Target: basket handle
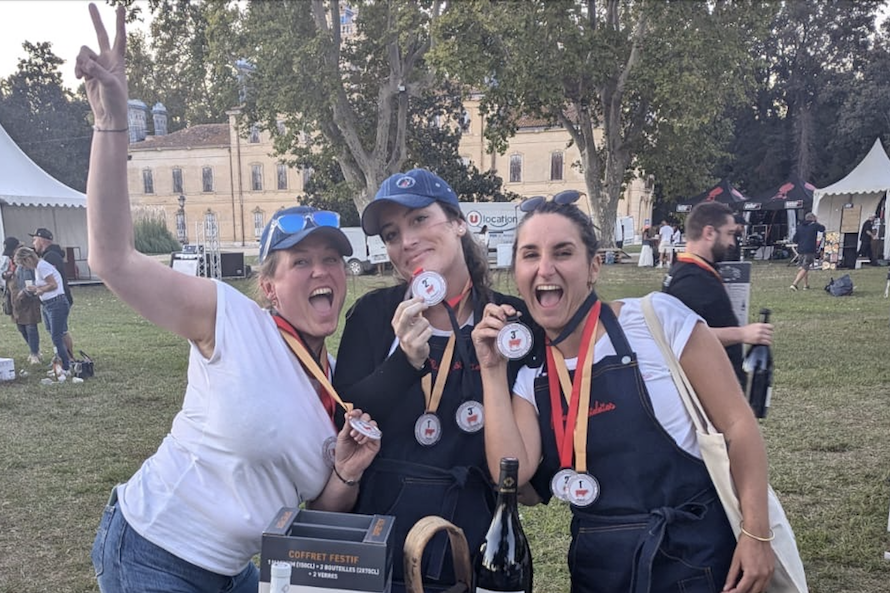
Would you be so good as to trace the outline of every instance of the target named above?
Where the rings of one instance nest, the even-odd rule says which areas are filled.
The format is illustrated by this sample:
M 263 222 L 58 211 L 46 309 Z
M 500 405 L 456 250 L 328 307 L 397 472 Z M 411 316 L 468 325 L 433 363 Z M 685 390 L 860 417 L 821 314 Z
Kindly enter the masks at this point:
M 440 531 L 445 530 L 448 535 L 454 561 L 455 576 L 458 582 L 456 586 L 448 590 L 457 593 L 464 591 L 469 591 L 472 578 L 468 545 L 464 534 L 462 530 L 440 516 L 428 516 L 419 520 L 412 528 L 407 535 L 404 547 L 404 568 L 406 593 L 424 593 L 423 588 L 421 567 L 424 548 L 432 537 Z

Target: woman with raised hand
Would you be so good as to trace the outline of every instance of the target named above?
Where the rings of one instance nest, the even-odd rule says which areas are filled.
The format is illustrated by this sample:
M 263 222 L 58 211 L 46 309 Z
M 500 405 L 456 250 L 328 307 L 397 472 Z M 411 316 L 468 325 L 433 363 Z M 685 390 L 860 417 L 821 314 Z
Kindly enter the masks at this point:
M 344 396 L 375 416 L 386 436 L 380 454 L 367 471 L 355 512 L 395 515 L 394 592 L 404 591 L 402 549 L 407 533 L 420 517 L 438 514 L 464 530 L 471 550 L 477 550 L 490 522 L 495 502 L 493 484 L 486 465 L 483 434 L 488 417 L 482 406 L 478 362 L 469 334 L 487 302 L 508 303 L 515 310 L 524 310 L 520 300 L 491 291 L 486 253 L 467 227 L 456 195 L 447 182 L 428 170 L 415 169 L 386 178 L 373 201 L 362 213 L 362 226 L 367 235 L 379 235 L 386 245 L 389 257 L 403 282 L 364 295 L 348 313 L 340 347 L 334 384 Z M 425 549 L 423 568 L 425 587 L 432 591 L 454 583 L 446 538 L 435 538 Z M 508 368 L 511 381 L 519 367 L 518 362 Z
M 259 573 L 250 559 L 259 552 L 262 532 L 281 507 L 306 503 L 313 508 L 348 511 L 356 499 L 358 480 L 380 446 L 348 423 L 338 432 L 333 419 L 337 394 L 328 388 L 333 361 L 325 351 L 325 337 L 335 332 L 346 291 L 344 257 L 352 252 L 335 213 L 296 207 L 277 212 L 262 233 L 258 287 L 272 308 L 266 310 L 227 284 L 179 273 L 135 251 L 127 185 L 127 95 L 124 8 L 118 7 L 115 43 L 111 43 L 94 4 L 89 8 L 98 37 L 99 53 L 83 47 L 76 61 L 76 74 L 84 80 L 95 119 L 87 193 L 90 266 L 114 293 L 148 320 L 190 340 L 188 383 L 182 408 L 162 444 L 127 483 L 115 487 L 107 504 L 91 554 L 102 593 L 163 591 L 256 593 Z M 360 410 L 350 410 L 347 418 L 369 420 Z
M 676 591 L 760 593 L 767 589 L 774 568 L 767 503 L 767 465 L 764 445 L 755 419 L 742 394 L 723 348 L 698 316 L 673 297 L 657 292 L 650 299 L 666 336 L 712 422 L 725 435 L 744 519 L 742 535 L 737 542 L 701 456 L 694 426 L 675 387 L 669 368 L 643 317 L 641 299 L 624 299 L 608 303 L 599 301 L 594 289 L 600 269 L 595 233 L 589 217 L 572 204 L 546 202 L 531 210 L 517 227 L 513 256 L 515 281 L 532 317 L 546 332 L 546 363 L 540 368 L 522 368 L 514 384 L 508 379 L 507 364 L 494 347 L 496 337 L 513 310 L 508 306 L 489 305 L 472 335 L 481 366 L 487 422 L 485 436 L 489 468 L 495 469 L 503 456 L 519 458 L 519 487 L 530 483 L 535 489 L 528 502 L 546 501 L 553 495 L 571 504 L 572 518 L 569 563 L 573 593 L 614 592 L 672 592 Z

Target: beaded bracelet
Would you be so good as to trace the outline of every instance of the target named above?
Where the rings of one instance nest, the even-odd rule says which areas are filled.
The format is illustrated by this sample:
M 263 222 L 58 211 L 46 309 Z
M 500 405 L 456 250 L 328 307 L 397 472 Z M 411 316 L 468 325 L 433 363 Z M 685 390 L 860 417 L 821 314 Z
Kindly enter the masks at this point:
M 360 480 L 348 480 L 342 477 L 337 470 L 336 465 L 333 465 L 333 472 L 339 480 L 347 486 L 352 487 L 358 484 Z
M 120 129 L 102 129 L 96 126 L 93 126 L 94 131 L 98 132 L 109 133 L 128 132 L 128 127 L 127 127 Z
M 757 541 L 766 543 L 775 540 L 775 534 L 773 530 L 769 529 L 769 537 L 761 537 L 753 534 L 744 529 L 744 522 L 743 519 L 740 523 L 740 532 L 745 535 Z

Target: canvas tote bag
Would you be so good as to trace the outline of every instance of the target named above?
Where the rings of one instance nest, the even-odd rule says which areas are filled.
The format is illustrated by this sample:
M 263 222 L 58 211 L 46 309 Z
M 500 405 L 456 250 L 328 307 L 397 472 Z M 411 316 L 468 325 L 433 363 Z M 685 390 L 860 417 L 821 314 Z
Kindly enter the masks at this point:
M 642 309 L 651 333 L 657 343 L 668 366 L 682 400 L 694 424 L 703 460 L 706 466 L 736 537 L 740 535 L 742 516 L 740 505 L 730 470 L 730 461 L 724 435 L 717 431 L 706 414 L 676 356 L 667 343 L 662 326 L 653 308 L 650 294 L 642 299 Z M 804 570 L 792 529 L 779 500 L 772 488 L 768 486 L 768 508 L 771 528 L 776 537 L 771 542 L 776 561 L 774 574 L 767 591 L 771 593 L 808 593 Z

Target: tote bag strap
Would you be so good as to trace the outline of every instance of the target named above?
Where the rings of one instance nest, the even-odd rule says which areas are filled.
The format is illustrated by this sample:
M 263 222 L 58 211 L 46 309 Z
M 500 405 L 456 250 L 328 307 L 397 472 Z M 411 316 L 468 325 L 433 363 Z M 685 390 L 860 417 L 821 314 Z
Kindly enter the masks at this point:
M 673 380 L 681 398 L 692 420 L 696 430 L 704 434 L 713 434 L 717 432 L 704 410 L 690 382 L 672 349 L 667 342 L 662 325 L 653 307 L 650 293 L 642 299 L 642 311 L 651 334 L 661 350 L 663 357 L 670 370 Z

